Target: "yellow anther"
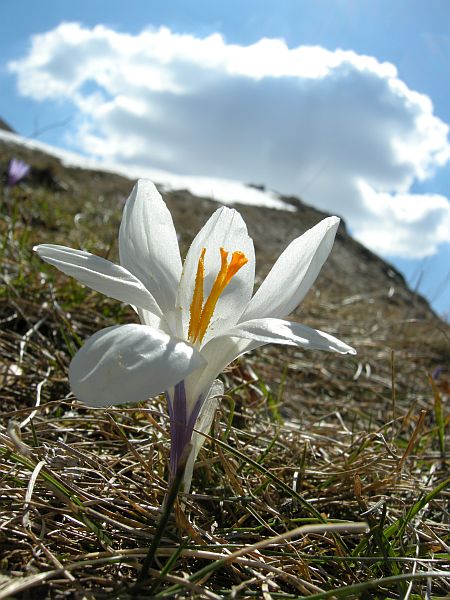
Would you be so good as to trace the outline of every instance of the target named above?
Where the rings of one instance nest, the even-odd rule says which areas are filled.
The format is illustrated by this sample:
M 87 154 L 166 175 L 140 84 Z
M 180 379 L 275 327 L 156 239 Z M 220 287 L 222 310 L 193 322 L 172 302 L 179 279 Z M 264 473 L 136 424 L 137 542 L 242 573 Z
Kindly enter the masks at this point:
M 190 318 L 188 334 L 188 338 L 192 343 L 201 342 L 211 321 L 215 308 L 220 296 L 235 274 L 249 261 L 243 252 L 237 251 L 233 252 L 230 262 L 228 264 L 228 252 L 220 247 L 221 259 L 221 266 L 212 287 L 209 295 L 203 305 L 204 281 L 204 259 L 206 251 L 204 247 L 199 258 L 194 289 L 193 296 L 190 308 Z
M 190 310 L 190 318 L 188 334 L 189 340 L 193 341 L 196 336 L 198 326 L 201 316 L 203 302 L 204 286 L 204 257 L 206 252 L 206 248 L 203 248 L 198 263 L 195 284 Z

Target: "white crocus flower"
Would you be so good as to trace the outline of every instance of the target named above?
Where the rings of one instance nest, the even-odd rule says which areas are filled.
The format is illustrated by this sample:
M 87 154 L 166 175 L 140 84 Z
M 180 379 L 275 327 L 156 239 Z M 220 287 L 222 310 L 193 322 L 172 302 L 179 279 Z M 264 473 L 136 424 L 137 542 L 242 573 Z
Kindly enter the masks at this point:
M 192 444 L 184 479 L 184 490 L 189 489 L 194 462 L 204 438 L 201 432 L 209 431 L 219 395 L 223 394 L 223 385 L 215 378 L 230 362 L 243 353 L 268 343 L 286 344 L 307 348 L 355 354 L 354 349 L 332 336 L 284 318 L 298 306 L 314 282 L 332 247 L 340 219 L 330 216 L 289 244 L 253 297 L 255 261 L 253 243 L 242 218 L 236 210 L 222 207 L 214 213 L 193 241 L 183 266 L 171 214 L 151 181 L 139 180 L 125 205 L 119 236 L 120 266 L 84 251 L 61 246 L 44 244 L 34 248 L 41 258 L 91 288 L 134 307 L 141 323 L 109 327 L 93 335 L 76 354 L 70 366 L 69 374 L 71 389 L 78 399 L 93 408 L 142 401 L 165 391 L 168 400 L 171 434 L 171 472 L 173 476 L 185 446 Z

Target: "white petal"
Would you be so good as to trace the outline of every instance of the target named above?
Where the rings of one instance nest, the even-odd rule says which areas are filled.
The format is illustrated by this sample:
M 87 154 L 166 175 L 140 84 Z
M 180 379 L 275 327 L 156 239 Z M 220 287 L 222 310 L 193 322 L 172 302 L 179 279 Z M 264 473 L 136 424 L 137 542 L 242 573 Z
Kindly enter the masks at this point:
M 213 420 L 220 398 L 224 393 L 224 384 L 219 380 L 215 380 L 212 385 L 210 390 L 197 419 L 195 426 L 195 431 L 193 432 L 191 440 L 192 448 L 186 464 L 185 472 L 183 477 L 184 491 L 186 494 L 189 490 L 192 478 L 194 464 L 200 450 L 206 439 L 202 433 L 208 433 L 211 427 Z
M 188 404 L 188 412 L 192 410 L 196 400 L 204 391 L 209 389 L 216 378 L 229 364 L 239 356 L 262 345 L 262 343 L 247 339 L 239 338 L 234 338 L 224 335 L 220 337 L 212 339 L 202 348 L 201 353 L 207 363 L 205 367 L 188 376 L 185 380 L 186 395 Z
M 328 217 L 293 241 L 280 256 L 250 302 L 245 312 L 242 316 L 241 321 L 264 317 L 284 317 L 291 313 L 300 303 L 315 281 L 321 269 L 331 250 L 339 224 L 339 217 Z
M 161 196 L 152 182 L 148 180 L 139 180 L 134 187 L 125 207 L 119 233 L 119 251 L 121 264 L 142 281 L 157 301 L 164 313 L 175 308 L 175 303 L 178 284 L 181 274 L 182 266 L 177 237 L 170 213 Z
M 253 241 L 248 235 L 245 223 L 237 211 L 223 206 L 215 212 L 196 236 L 188 252 L 184 265 L 181 279 L 177 304 L 181 307 L 182 329 L 184 337 L 187 337 L 190 315 L 190 309 L 194 288 L 199 258 L 203 248 L 206 248 L 205 261 L 205 274 L 204 299 L 207 298 L 221 265 L 220 248 L 224 248 L 229 253 L 229 260 L 233 252 L 240 251 L 244 253 L 248 261 L 234 276 L 220 297 L 204 339 L 203 344 L 215 335 L 222 332 L 236 323 L 250 300 L 253 291 L 255 263 Z
M 161 316 L 161 311 L 154 298 L 145 287 L 142 282 L 126 269 L 103 258 L 94 255 L 88 252 L 57 245 L 44 244 L 33 247 L 38 255 L 46 262 L 56 267 L 65 274 L 73 277 L 85 285 L 112 298 L 144 309 L 157 316 Z
M 186 378 L 185 385 L 188 398 L 197 398 L 232 361 L 242 355 L 268 343 L 274 343 L 300 346 L 309 349 L 316 349 L 334 351 L 345 354 L 357 354 L 354 349 L 333 336 L 297 323 L 275 319 L 262 319 L 240 324 L 220 336 L 213 338 L 202 348 L 201 353 L 207 363 L 205 367 Z
M 157 316 L 147 310 L 143 309 L 133 306 L 138 315 L 141 324 L 150 326 L 157 329 L 161 330 L 167 333 L 171 333 L 166 324 L 164 317 Z
M 263 344 L 271 343 L 293 345 L 315 350 L 323 350 L 332 351 L 344 354 L 356 354 L 356 350 L 333 336 L 318 330 L 313 329 L 299 323 L 271 318 L 266 319 L 256 319 L 242 323 L 228 331 L 226 337 L 237 337 L 254 341 Z
M 189 344 L 146 325 L 129 324 L 104 329 L 90 337 L 71 362 L 69 373 L 71 389 L 78 399 L 90 406 L 99 407 L 142 401 L 164 391 L 179 382 L 196 369 L 204 366 L 205 362 L 199 353 Z

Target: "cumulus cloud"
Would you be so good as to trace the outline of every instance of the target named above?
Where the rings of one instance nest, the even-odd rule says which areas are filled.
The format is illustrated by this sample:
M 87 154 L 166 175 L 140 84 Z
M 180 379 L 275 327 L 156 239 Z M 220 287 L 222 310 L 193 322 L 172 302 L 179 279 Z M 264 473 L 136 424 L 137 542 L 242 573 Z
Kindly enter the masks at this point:
M 135 36 L 116 32 L 104 26 L 86 28 L 76 23 L 65 23 L 44 34 L 34 36 L 27 56 L 8 65 L 17 76 L 20 93 L 38 100 L 61 100 L 75 103 L 80 117 L 75 139 L 83 151 L 104 159 L 187 174 L 205 175 L 263 183 L 282 192 L 301 196 L 308 203 L 345 217 L 356 237 L 379 254 L 422 257 L 434 253 L 439 243 L 450 242 L 450 202 L 443 196 L 410 193 L 415 182 L 426 180 L 449 160 L 448 126 L 434 115 L 431 99 L 408 88 L 399 78 L 395 66 L 354 52 L 307 46 L 290 48 L 280 39 L 263 39 L 249 46 L 230 45 L 217 33 L 205 38 L 173 33 L 169 29 L 145 30 Z
M 435 194 L 392 194 L 376 191 L 363 181 L 359 181 L 360 194 L 367 209 L 367 216 L 360 220 L 355 237 L 367 246 L 380 254 L 410 258 L 415 259 L 430 256 L 438 252 L 438 248 L 441 243 L 450 242 L 450 214 L 448 198 Z M 377 220 L 381 226 L 373 227 Z

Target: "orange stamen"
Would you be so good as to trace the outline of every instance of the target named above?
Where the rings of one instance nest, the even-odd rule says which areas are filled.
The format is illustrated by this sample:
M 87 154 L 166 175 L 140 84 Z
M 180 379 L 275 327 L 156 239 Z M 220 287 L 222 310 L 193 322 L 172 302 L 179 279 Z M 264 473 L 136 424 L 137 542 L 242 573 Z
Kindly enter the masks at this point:
M 204 258 L 206 250 L 204 247 L 199 259 L 193 296 L 190 311 L 190 318 L 188 334 L 188 338 L 192 343 L 201 342 L 209 325 L 220 296 L 235 274 L 249 261 L 243 252 L 237 251 L 233 252 L 230 262 L 228 264 L 228 252 L 220 247 L 221 259 L 221 266 L 212 287 L 209 295 L 202 307 L 203 299 L 204 267 Z

